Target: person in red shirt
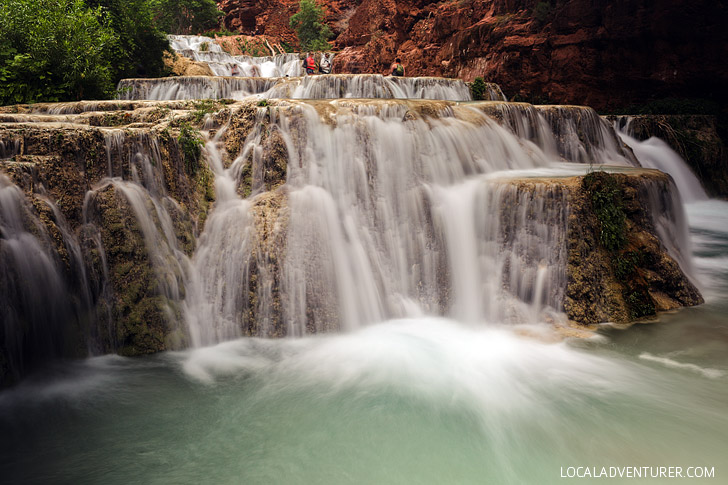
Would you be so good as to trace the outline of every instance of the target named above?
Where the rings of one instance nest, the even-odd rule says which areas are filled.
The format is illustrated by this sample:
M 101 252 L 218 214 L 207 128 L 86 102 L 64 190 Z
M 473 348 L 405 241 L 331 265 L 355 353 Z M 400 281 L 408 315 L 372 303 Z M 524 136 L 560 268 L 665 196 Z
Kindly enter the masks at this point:
M 306 73 L 310 75 L 315 73 L 315 71 L 316 67 L 314 58 L 312 54 L 307 52 L 307 56 L 304 61 L 304 67 L 306 71 Z

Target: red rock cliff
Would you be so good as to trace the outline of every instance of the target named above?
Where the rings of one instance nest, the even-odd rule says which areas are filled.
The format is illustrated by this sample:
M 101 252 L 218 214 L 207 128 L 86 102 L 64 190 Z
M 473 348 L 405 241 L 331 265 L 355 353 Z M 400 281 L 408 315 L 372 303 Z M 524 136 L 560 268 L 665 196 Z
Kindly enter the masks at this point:
M 331 42 L 341 52 L 336 61 L 337 72 L 385 72 L 395 56 L 402 57 L 410 75 L 437 75 L 471 80 L 477 76 L 499 83 L 509 97 L 591 105 L 600 109 L 615 108 L 655 98 L 674 97 L 712 97 L 725 101 L 724 87 L 728 82 L 728 43 L 727 30 L 728 7 L 724 1 L 708 0 L 495 0 L 457 0 L 436 2 L 427 0 L 324 0 L 328 21 L 336 36 Z M 288 26 L 288 18 L 297 11 L 298 0 L 222 0 L 219 5 L 226 13 L 226 28 L 275 36 L 295 45 L 295 35 Z

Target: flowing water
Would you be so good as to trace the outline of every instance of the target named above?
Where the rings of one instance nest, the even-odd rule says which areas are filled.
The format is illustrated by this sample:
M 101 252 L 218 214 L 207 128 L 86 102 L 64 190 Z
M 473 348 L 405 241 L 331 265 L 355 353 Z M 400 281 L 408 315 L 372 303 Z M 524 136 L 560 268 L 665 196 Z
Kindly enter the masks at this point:
M 103 256 L 92 209 L 95 198 L 110 190 L 125 201 L 138 224 L 161 293 L 188 328 L 191 349 L 138 358 L 107 356 L 50 364 L 0 394 L 0 477 L 7 483 L 556 483 L 570 467 L 715 467 L 716 480 L 725 480 L 728 385 L 728 204 L 701 196 L 663 146 L 630 141 L 637 159 L 592 109 L 501 103 L 450 103 L 435 101 L 337 99 L 325 101 L 290 101 L 254 108 L 255 123 L 236 158 L 225 161 L 221 150 L 227 125 L 206 133 L 205 158 L 215 178 L 216 202 L 190 258 L 179 247 L 172 216 L 181 210 L 165 191 L 157 139 L 127 130 L 104 130 L 107 178 L 86 195 L 83 220 L 88 242 Z M 568 203 L 558 185 L 534 181 L 528 190 L 507 181 L 581 174 L 604 162 L 614 171 L 630 171 L 639 164 L 661 168 L 674 176 L 681 193 L 649 191 L 656 231 L 670 252 L 702 290 L 707 303 L 627 328 L 604 325 L 589 339 L 566 339 L 554 329 L 563 320 Z M 22 318 L 5 309 L 20 309 L 29 333 L 51 332 L 34 340 L 40 349 L 13 348 L 13 357 L 58 350 L 56 329 L 87 310 L 89 296 L 68 299 L 51 237 L 36 219 L 21 190 L 0 174 L 0 242 L 3 288 L 14 288 L 19 296 L 2 293 L 4 332 L 12 337 Z M 461 87 L 446 80 L 412 79 L 400 84 L 381 76 L 331 77 L 324 81 L 301 79 L 249 81 L 257 92 L 285 88 L 284 97 L 448 98 Z M 285 258 L 280 263 L 282 328 L 274 328 L 273 280 L 252 208 L 267 196 L 263 164 L 272 138 L 286 149 L 288 221 Z M 40 199 L 54 215 L 81 289 L 98 278 L 100 295 L 108 268 L 101 260 L 98 276 L 84 273 L 80 245 L 51 200 Z M 254 304 L 259 336 L 291 336 L 284 339 L 242 338 L 241 321 Z M 247 79 L 209 78 L 233 91 Z M 240 197 L 243 171 L 250 171 L 250 197 Z M 11 158 L 18 149 L 12 141 L 2 144 L 1 158 Z M 256 271 L 255 303 L 249 298 L 249 278 Z M 121 159 L 128 160 L 129 174 L 121 175 Z
M 346 334 L 285 340 L 239 339 L 204 348 L 137 359 L 109 356 L 55 366 L 0 395 L 0 463 L 5 483 L 556 483 L 567 466 L 715 466 L 717 484 L 725 478 L 725 438 L 728 428 L 725 406 L 728 395 L 728 304 L 728 235 L 727 204 L 713 201 L 688 206 L 697 265 L 707 304 L 661 316 L 658 323 L 643 324 L 624 330 L 605 328 L 594 339 L 565 342 L 550 339 L 549 331 L 539 326 L 473 326 L 459 321 L 427 317 L 393 320 Z
M 538 315 L 547 300 L 539 297 L 524 308 L 518 324 L 503 325 L 506 314 L 484 311 L 495 304 L 477 300 L 468 290 L 491 281 L 471 264 L 475 258 L 496 258 L 487 247 L 461 247 L 462 251 L 450 255 L 458 299 L 450 318 L 426 316 L 404 297 L 410 283 L 396 272 L 409 262 L 394 259 L 382 265 L 388 272 L 375 278 L 354 272 L 357 288 L 375 288 L 345 297 L 350 332 L 279 340 L 252 338 L 226 340 L 236 334 L 198 332 L 197 343 L 216 345 L 134 359 L 111 356 L 51 365 L 0 395 L 0 468 L 4 483 L 554 483 L 572 466 L 606 467 L 643 466 L 715 467 L 717 484 L 726 476 L 724 454 L 728 420 L 724 409 L 728 398 L 728 203 L 701 200 L 686 206 L 696 277 L 707 300 L 705 305 L 661 315 L 658 320 L 623 329 L 605 326 L 594 338 L 562 341 Z M 291 175 L 293 206 L 308 211 L 320 204 L 347 209 L 354 220 L 347 238 L 361 238 L 368 225 L 348 188 L 322 198 L 328 183 L 319 168 Z M 249 202 L 234 194 L 235 163 L 227 169 L 217 163 L 215 139 L 207 147 L 221 202 L 207 223 L 210 233 L 225 230 L 234 241 L 244 241 L 246 224 L 231 226 L 229 218 L 245 219 Z M 463 210 L 478 193 L 478 184 L 432 186 L 429 196 L 448 236 L 457 241 L 477 240 Z M 216 292 L 240 283 L 206 287 L 221 278 L 210 261 L 232 247 L 203 236 L 194 259 L 203 281 L 190 301 L 198 315 L 227 315 Z M 398 299 L 403 318 L 384 319 L 386 303 L 378 303 L 378 283 Z M 378 116 L 368 128 L 390 134 L 406 152 L 409 140 Z M 548 286 L 543 267 L 535 267 L 522 281 Z M 335 147 L 329 137 L 344 136 L 329 126 L 311 142 Z M 111 181 L 133 201 L 140 182 Z M 400 209 L 417 221 L 419 206 L 402 199 Z M 53 275 L 52 260 L 37 260 L 37 270 Z M 4 204 L 7 228 L 16 217 L 12 204 Z M 390 215 L 393 241 L 403 222 Z M 425 145 L 446 142 L 446 129 Z M 496 160 L 520 160 L 514 143 L 510 156 Z M 347 177 L 354 177 L 356 167 L 340 166 Z M 413 170 L 407 166 L 389 165 L 381 170 Z M 444 172 L 444 180 L 458 180 L 458 172 Z M 374 246 L 387 258 L 386 241 Z M 21 229 L 4 237 L 23 239 Z M 51 280 L 37 291 L 53 291 Z M 341 130 L 354 130 L 350 123 L 341 123 Z M 341 160 L 358 160 L 355 151 Z M 344 261 L 355 259 L 356 252 L 341 257 Z M 381 174 L 391 184 L 397 177 Z M 212 306 L 195 305 L 195 298 Z

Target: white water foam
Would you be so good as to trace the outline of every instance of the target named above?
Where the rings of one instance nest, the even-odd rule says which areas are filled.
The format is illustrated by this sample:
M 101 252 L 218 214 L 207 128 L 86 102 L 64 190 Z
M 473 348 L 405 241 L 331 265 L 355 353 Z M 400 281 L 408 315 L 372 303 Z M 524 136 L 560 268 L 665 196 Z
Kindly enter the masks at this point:
M 724 376 L 726 372 L 716 369 L 701 367 L 695 364 L 679 362 L 669 358 L 657 356 L 644 352 L 639 355 L 640 359 L 648 361 L 655 362 L 670 368 L 688 370 L 702 375 L 705 377 L 712 379 L 717 379 Z

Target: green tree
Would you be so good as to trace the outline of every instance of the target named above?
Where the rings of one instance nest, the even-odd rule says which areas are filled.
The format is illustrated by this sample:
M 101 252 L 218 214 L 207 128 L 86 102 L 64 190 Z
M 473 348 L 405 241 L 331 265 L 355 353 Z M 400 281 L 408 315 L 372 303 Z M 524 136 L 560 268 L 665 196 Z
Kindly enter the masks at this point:
M 487 87 L 485 82 L 482 77 L 476 77 L 470 86 L 471 93 L 473 100 L 483 100 L 485 97 Z
M 110 25 L 119 37 L 119 41 L 113 52 L 114 61 L 113 66 L 115 80 L 130 77 L 158 77 L 163 75 L 164 67 L 163 57 L 165 50 L 169 50 L 169 43 L 164 32 L 157 26 L 154 12 L 150 0 L 85 0 L 90 7 L 102 7 L 108 14 Z
M 155 13 L 159 27 L 171 34 L 188 34 L 197 33 L 217 27 L 221 17 L 225 14 L 217 9 L 217 5 L 214 0 L 152 0 Z
M 328 26 L 322 22 L 324 17 L 323 8 L 317 4 L 315 0 L 300 0 L 299 11 L 290 18 L 290 26 L 296 31 L 301 49 L 305 51 L 314 50 L 325 50 L 330 49 L 330 45 L 327 40 L 332 37 L 332 32 Z
M 96 99 L 110 96 L 114 89 L 112 66 L 113 52 L 119 40 L 103 11 L 89 8 L 82 0 L 3 0 L 3 6 L 0 10 L 0 104 L 6 104 L 75 99 Z

